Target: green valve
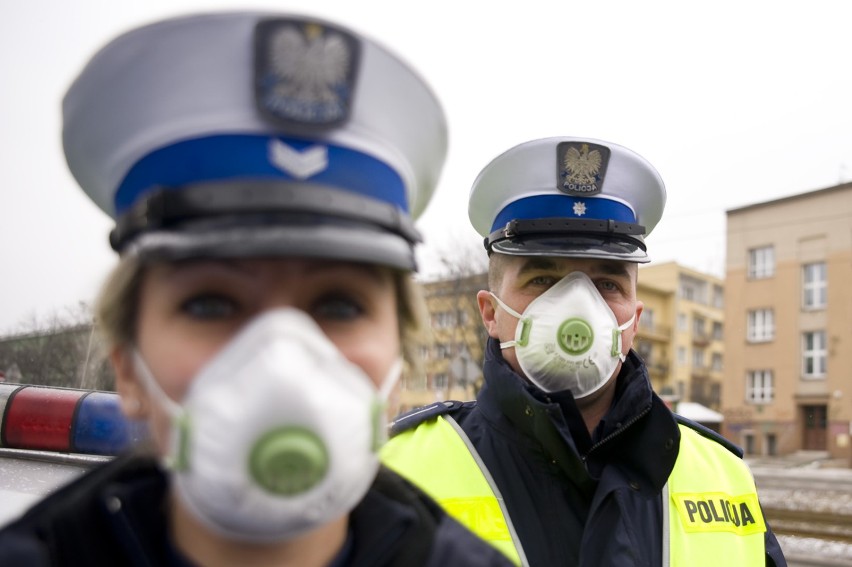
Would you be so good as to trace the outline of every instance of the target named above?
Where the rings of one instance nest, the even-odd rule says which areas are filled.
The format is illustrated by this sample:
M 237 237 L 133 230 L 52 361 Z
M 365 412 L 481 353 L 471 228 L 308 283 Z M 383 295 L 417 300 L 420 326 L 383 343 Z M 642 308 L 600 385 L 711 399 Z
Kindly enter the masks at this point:
M 257 441 L 251 451 L 249 458 L 249 465 L 251 476 L 260 486 L 272 493 L 284 496 L 293 496 L 306 492 L 319 483 L 326 475 L 329 465 L 328 453 L 321 439 L 309 430 L 293 427 L 284 427 L 268 431 Z
M 563 322 L 560 326 L 557 333 L 557 341 L 561 348 L 567 353 L 573 356 L 581 355 L 590 349 L 593 343 L 594 333 L 590 325 L 584 320 L 577 318 L 572 318 Z

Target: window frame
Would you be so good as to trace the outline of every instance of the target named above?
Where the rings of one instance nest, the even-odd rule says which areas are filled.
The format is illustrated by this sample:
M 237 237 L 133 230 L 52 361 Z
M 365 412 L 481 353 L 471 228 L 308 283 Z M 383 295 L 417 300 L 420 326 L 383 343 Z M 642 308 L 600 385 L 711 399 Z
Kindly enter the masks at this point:
M 773 341 L 775 337 L 774 312 L 773 308 L 760 308 L 747 310 L 746 340 L 750 343 L 764 343 Z M 759 322 L 758 319 L 758 314 L 763 314 Z
M 801 348 L 802 356 L 801 375 L 804 380 L 823 380 L 827 375 L 827 347 L 826 334 L 824 330 L 802 331 Z M 817 336 L 821 337 L 820 345 L 813 345 L 808 349 L 807 340 L 809 336 L 816 338 Z M 813 367 L 814 371 L 808 372 L 808 361 L 813 360 Z M 821 369 L 816 367 L 821 365 Z
M 802 265 L 802 292 L 801 301 L 802 309 L 807 310 L 824 310 L 827 305 L 827 267 L 825 262 L 813 262 Z M 809 279 L 809 269 L 821 266 L 820 279 Z M 812 295 L 810 305 L 807 299 L 809 294 Z M 821 301 L 816 300 L 821 299 Z
M 745 391 L 745 399 L 746 403 L 757 405 L 767 405 L 774 402 L 775 393 L 774 374 L 771 369 L 749 370 L 746 374 Z
M 774 246 L 769 245 L 748 249 L 748 261 L 747 272 L 749 280 L 755 280 L 771 278 L 775 275 L 775 263 Z

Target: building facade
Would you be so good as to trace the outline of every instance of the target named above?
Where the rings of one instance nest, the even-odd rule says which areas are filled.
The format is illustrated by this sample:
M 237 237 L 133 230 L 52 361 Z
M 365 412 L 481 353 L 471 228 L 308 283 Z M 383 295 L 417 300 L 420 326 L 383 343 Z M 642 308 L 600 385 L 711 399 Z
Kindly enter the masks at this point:
M 726 310 L 726 382 L 723 388 L 724 433 L 752 455 L 786 454 L 801 450 L 827 451 L 833 458 L 850 458 L 850 434 L 852 430 L 852 295 L 848 290 L 852 277 L 852 183 L 845 184 L 727 211 Z
M 699 404 L 712 410 L 720 410 L 724 365 L 724 285 L 720 278 L 688 268 L 675 262 L 641 266 L 638 279 L 637 296 L 645 305 L 640 321 L 636 350 L 646 362 L 654 389 L 677 410 L 677 403 Z
M 482 381 L 482 367 L 483 349 L 487 335 L 481 320 L 476 297 L 477 291 L 487 288 L 487 273 L 457 276 L 420 284 L 424 293 L 430 326 L 430 332 L 420 350 L 423 368 L 410 372 L 404 377 L 399 399 L 400 411 L 431 404 L 437 401 L 452 400 L 466 401 L 474 399 Z

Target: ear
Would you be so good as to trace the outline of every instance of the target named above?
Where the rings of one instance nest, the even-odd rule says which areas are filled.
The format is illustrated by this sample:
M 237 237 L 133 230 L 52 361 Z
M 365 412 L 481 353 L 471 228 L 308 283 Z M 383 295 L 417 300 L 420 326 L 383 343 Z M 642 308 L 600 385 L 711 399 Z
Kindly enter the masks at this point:
M 499 338 L 497 332 L 496 311 L 495 301 L 488 290 L 481 290 L 477 292 L 477 301 L 482 321 L 490 337 L 495 338 Z
M 120 346 L 114 348 L 110 355 L 110 359 L 116 378 L 116 388 L 120 398 L 121 407 L 126 416 L 132 419 L 144 419 L 148 417 L 150 405 L 147 392 L 137 376 L 133 361 L 132 351 L 126 347 Z
M 644 307 L 644 302 L 637 300 L 636 303 L 636 312 L 635 318 L 633 324 L 633 332 L 634 334 L 638 333 L 638 329 L 640 320 Z

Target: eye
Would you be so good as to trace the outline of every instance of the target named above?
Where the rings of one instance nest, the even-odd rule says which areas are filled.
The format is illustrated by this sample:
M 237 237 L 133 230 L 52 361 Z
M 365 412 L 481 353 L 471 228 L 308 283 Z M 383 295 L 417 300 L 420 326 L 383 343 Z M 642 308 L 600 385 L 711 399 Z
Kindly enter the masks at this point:
M 603 292 L 616 292 L 620 290 L 620 287 L 614 282 L 610 280 L 603 280 L 597 282 L 597 287 Z
M 360 301 L 351 296 L 340 294 L 333 294 L 322 297 L 314 303 L 311 312 L 314 318 L 318 321 L 350 321 L 360 317 L 366 312 Z
M 190 317 L 201 320 L 210 320 L 225 319 L 233 316 L 237 312 L 238 306 L 235 300 L 226 296 L 218 294 L 201 294 L 192 297 L 184 301 L 181 305 L 181 311 Z
M 530 285 L 539 286 L 549 287 L 553 285 L 557 280 L 555 277 L 542 275 L 543 276 L 537 276 L 531 279 L 529 282 Z

